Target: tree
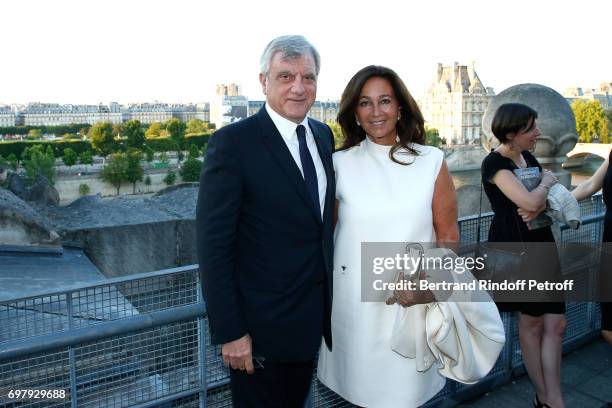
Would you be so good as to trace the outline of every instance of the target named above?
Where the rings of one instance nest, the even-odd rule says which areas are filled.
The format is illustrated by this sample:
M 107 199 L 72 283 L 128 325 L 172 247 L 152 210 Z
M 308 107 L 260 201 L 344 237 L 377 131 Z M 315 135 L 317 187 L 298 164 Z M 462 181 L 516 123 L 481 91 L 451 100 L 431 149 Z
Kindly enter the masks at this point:
M 190 152 L 188 159 L 181 165 L 180 174 L 184 182 L 194 182 L 199 180 L 200 175 L 202 167 L 202 162 L 197 159 L 197 146 L 195 156 Z M 190 145 L 194 147 L 196 145 Z
M 87 150 L 82 152 L 79 156 L 79 163 L 85 165 L 92 165 L 93 163 L 93 155 L 91 151 Z
M 66 133 L 62 135 L 62 139 L 65 140 L 76 140 L 80 139 L 80 136 L 76 135 L 78 134 L 70 133 Z
M 146 186 L 150 186 L 152 183 L 150 176 L 146 176 L 144 180 L 144 183 Z
M 90 128 L 89 136 L 92 146 L 101 156 L 105 157 L 115 151 L 117 147 L 113 134 L 113 125 L 109 122 L 98 122 Z
M 342 133 L 341 127 L 337 122 L 329 121 L 328 120 L 327 125 L 331 128 L 334 139 L 335 147 L 335 148 L 339 148 L 342 144 L 344 140 L 344 137 Z
M 112 132 L 114 137 L 116 138 L 121 136 L 123 129 L 122 125 L 120 124 L 113 124 L 112 127 Z
M 119 195 L 120 188 L 122 184 L 126 179 L 128 164 L 128 158 L 126 153 L 113 153 L 107 161 L 100 174 L 102 180 L 116 187 L 117 191 L 117 195 Z
M 145 133 L 146 138 L 156 138 L 161 136 L 161 132 L 163 129 L 162 124 L 158 122 L 152 122 L 149 126 Z
M 159 156 L 159 162 L 163 164 L 169 164 L 169 158 L 166 152 L 161 152 Z
M 196 118 L 193 118 L 187 122 L 185 132 L 187 134 L 192 134 L 203 133 L 207 131 L 207 127 L 205 123 L 201 120 Z
M 40 129 L 30 129 L 28 132 L 27 139 L 34 140 L 38 140 L 42 138 L 42 133 Z
M 6 159 L 6 160 L 12 170 L 16 171 L 19 164 L 19 162 L 15 154 L 13 153 L 9 153 Z
M 174 141 L 176 145 L 176 149 L 177 153 L 183 149 L 184 143 L 186 124 L 176 118 L 172 118 L 167 121 L 165 128 L 169 132 L 170 138 Z
M 45 151 L 42 145 L 35 145 L 25 149 L 22 155 L 23 159 L 22 161 L 26 174 L 27 181 L 31 184 L 39 176 L 44 176 L 53 184 L 55 177 L 55 158 L 50 145 Z
M 130 148 L 126 154 L 127 156 L 126 181 L 133 183 L 133 195 L 136 191 L 136 183 L 143 180 L 144 170 L 141 163 L 142 157 L 142 152 L 135 148 Z
M 172 185 L 175 183 L 176 179 L 176 174 L 171 168 L 163 180 L 168 186 Z
M 190 144 L 189 146 L 188 153 L 188 157 L 191 158 L 196 158 L 196 159 L 200 156 L 199 151 L 196 145 L 194 144 Z
M 124 124 L 123 135 L 127 137 L 127 143 L 128 148 L 134 148 L 141 149 L 145 141 L 145 136 L 140 121 L 136 120 L 130 120 Z
M 76 164 L 78 160 L 78 157 L 76 153 L 73 149 L 69 148 L 64 148 L 63 153 L 62 160 L 65 165 L 70 167 Z
M 146 161 L 149 163 L 151 163 L 154 159 L 154 153 L 153 149 L 146 145 L 143 148 L 143 152 L 145 156 Z
M 90 188 L 88 184 L 80 184 L 79 187 L 79 195 L 82 196 L 88 195 L 90 192 Z
M 437 129 L 431 128 L 426 128 L 425 131 L 426 135 L 425 136 L 425 144 L 439 148 L 443 144 L 443 139 L 439 136 L 439 132 Z
M 571 104 L 576 120 L 576 129 L 579 136 L 579 142 L 590 143 L 592 142 L 594 137 L 598 137 L 598 141 L 602 143 L 609 143 L 609 129 L 608 120 L 602 107 L 598 101 L 592 101 L 576 100 Z

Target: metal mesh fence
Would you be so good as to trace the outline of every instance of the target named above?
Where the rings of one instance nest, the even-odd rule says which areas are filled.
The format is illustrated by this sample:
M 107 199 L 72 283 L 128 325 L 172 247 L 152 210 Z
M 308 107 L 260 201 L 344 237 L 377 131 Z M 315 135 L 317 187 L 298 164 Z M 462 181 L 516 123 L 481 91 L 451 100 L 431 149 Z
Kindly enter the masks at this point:
M 130 328 L 131 322 L 140 322 L 160 313 L 185 310 L 187 306 L 199 304 L 199 274 L 196 266 L 108 280 L 106 283 L 0 303 L 0 405 L 11 407 L 127 407 L 159 402 L 162 406 L 183 407 L 207 406 L 222 408 L 232 406 L 228 369 L 223 364 L 219 346 L 211 345 L 207 321 L 203 316 L 163 321 L 143 329 Z M 591 334 L 599 328 L 599 308 L 597 304 L 569 302 L 567 306 L 567 328 L 564 341 L 567 343 Z M 488 378 L 506 373 L 522 364 L 516 318 L 510 314 L 503 314 L 508 341 Z M 35 351 L 24 353 L 14 358 L 2 358 L 3 352 L 23 344 L 37 344 L 58 336 L 67 336 L 96 333 L 95 339 L 87 338 L 42 352 Z M 6 399 L 4 391 L 12 388 L 41 389 L 62 389 L 68 391 L 66 400 L 33 400 L 11 401 Z M 348 407 L 353 406 L 316 380 L 316 373 L 310 398 L 311 407 Z M 573 230 L 564 229 L 561 233 L 562 241 L 595 243 L 601 240 L 601 221 Z M 465 242 L 476 242 L 477 217 L 468 217 L 460 220 L 461 239 Z M 453 393 L 475 387 L 449 381 L 430 403 L 453 397 Z M 581 204 L 585 214 L 599 214 L 603 208 L 600 197 Z M 486 239 L 491 219 L 490 213 L 481 219 L 481 238 Z M 588 278 L 595 265 L 574 273 L 583 275 L 579 284 L 591 284 Z M 200 395 L 206 395 L 206 401 L 200 401 Z M 122 330 L 112 330 L 122 325 Z

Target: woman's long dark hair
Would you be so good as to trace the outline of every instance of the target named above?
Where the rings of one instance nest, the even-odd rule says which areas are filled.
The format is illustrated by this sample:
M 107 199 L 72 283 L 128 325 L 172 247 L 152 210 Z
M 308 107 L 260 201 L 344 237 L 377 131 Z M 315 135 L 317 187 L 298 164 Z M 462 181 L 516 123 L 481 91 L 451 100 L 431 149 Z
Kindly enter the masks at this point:
M 366 133 L 356 122 L 356 110 L 363 86 L 371 78 L 376 77 L 386 79 L 391 86 L 400 107 L 401 117 L 397 124 L 397 131 L 399 140 L 390 150 L 389 155 L 391 160 L 399 164 L 405 165 L 410 164 L 398 160 L 393 156 L 399 149 L 404 149 L 414 155 L 418 155 L 417 151 L 412 147 L 412 143 L 425 144 L 425 133 L 423 116 L 417 104 L 398 75 L 392 70 L 386 67 L 372 65 L 364 68 L 357 72 L 351 79 L 344 90 L 341 98 L 338 116 L 338 122 L 341 127 L 344 139 L 340 150 L 347 149 L 361 143 L 366 137 Z

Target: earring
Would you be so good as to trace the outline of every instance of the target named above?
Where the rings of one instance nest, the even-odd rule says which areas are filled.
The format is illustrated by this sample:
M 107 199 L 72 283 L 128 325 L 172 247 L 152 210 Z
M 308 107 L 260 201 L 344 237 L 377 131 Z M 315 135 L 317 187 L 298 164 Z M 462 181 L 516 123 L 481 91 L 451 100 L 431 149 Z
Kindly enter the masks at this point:
M 398 112 L 397 122 L 398 121 L 401 119 L 401 112 Z
M 357 126 L 361 126 L 361 125 L 358 119 L 356 118 L 355 118 Z

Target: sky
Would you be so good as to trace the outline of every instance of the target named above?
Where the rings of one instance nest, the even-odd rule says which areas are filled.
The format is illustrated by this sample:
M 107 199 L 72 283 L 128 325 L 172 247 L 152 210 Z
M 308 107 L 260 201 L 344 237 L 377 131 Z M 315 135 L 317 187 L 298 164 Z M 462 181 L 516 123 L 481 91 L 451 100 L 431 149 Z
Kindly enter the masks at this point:
M 319 49 L 322 61 L 317 100 L 338 100 L 348 80 L 362 67 L 373 64 L 386 65 L 398 73 L 415 96 L 420 97 L 434 80 L 438 63 L 467 65 L 473 60 L 480 79 L 497 93 L 510 86 L 527 82 L 543 84 L 561 92 L 568 87 L 598 88 L 602 81 L 612 82 L 612 54 L 609 50 L 612 0 L 403 0 L 311 0 L 307 1 L 247 0 L 8 0 L 2 2 L 2 17 L 0 51 L 0 103 L 50 102 L 84 104 L 158 101 L 185 103 L 211 101 L 218 83 L 238 83 L 250 99 L 264 99 L 258 80 L 260 55 L 267 43 L 278 35 L 303 34 Z

